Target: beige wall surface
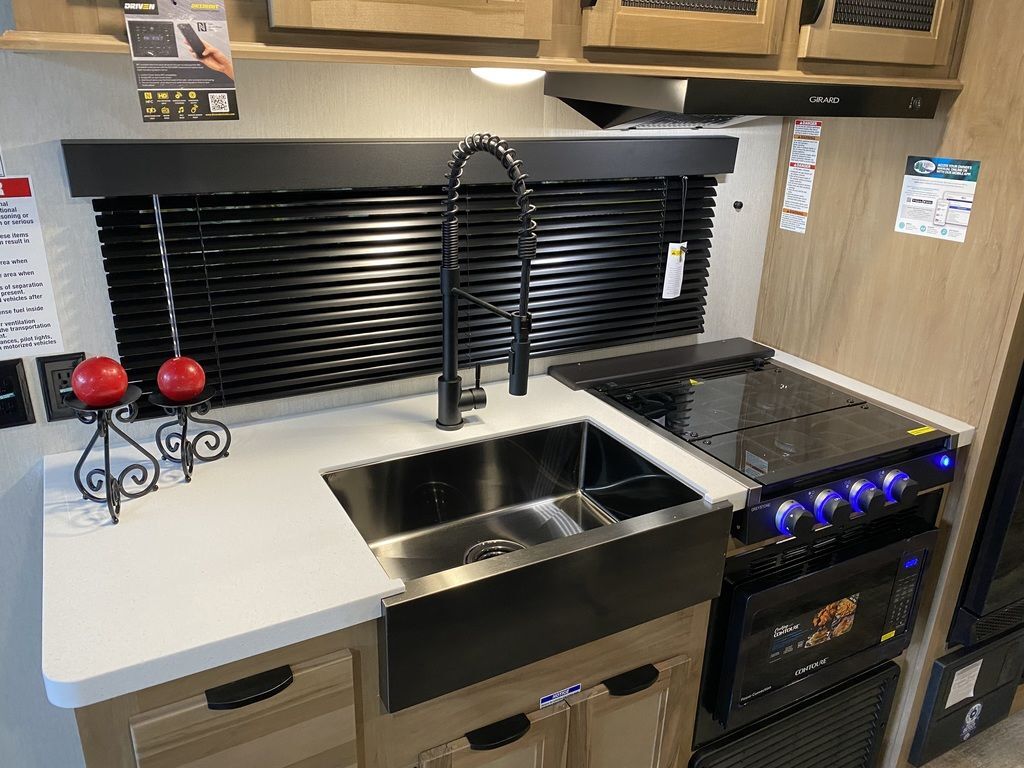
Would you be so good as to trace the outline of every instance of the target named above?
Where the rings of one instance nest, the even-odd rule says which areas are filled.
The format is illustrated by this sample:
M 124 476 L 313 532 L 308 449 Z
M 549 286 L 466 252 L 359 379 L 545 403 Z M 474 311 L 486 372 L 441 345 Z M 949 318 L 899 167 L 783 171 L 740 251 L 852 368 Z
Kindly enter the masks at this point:
M 241 120 L 232 124 L 173 126 L 141 124 L 129 61 L 121 56 L 0 53 L 0 147 L 11 174 L 33 175 L 66 348 L 96 354 L 117 354 L 90 202 L 69 199 L 58 145 L 61 138 L 337 138 L 452 137 L 483 130 L 511 136 L 565 135 L 589 132 L 592 126 L 563 105 L 543 96 L 540 84 L 508 89 L 486 84 L 464 70 L 245 61 L 238 62 Z M 84 446 L 86 427 L 68 422 L 44 423 L 0 431 L 0 765 L 21 768 L 75 768 L 82 764 L 72 713 L 50 706 L 45 698 L 40 674 L 41 504 L 40 456 Z M 782 122 L 770 120 L 728 131 L 741 138 L 737 171 L 722 180 L 719 202 L 707 321 L 707 338 L 751 334 Z M 229 423 L 427 390 L 434 379 L 425 378 L 230 409 L 221 413 Z M 37 416 L 45 417 L 32 361 L 27 361 Z M 735 199 L 744 201 L 742 212 L 732 209 Z

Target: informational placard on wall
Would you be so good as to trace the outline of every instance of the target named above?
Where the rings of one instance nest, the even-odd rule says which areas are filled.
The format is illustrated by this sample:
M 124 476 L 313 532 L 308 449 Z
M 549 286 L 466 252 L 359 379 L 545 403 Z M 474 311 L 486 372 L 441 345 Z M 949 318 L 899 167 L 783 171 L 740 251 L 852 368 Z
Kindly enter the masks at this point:
M 0 357 L 23 357 L 63 352 L 63 344 L 42 236 L 42 231 L 30 179 L 26 177 L 0 177 Z
M 908 156 L 895 227 L 896 232 L 959 242 L 965 242 L 981 163 L 977 161 L 918 156 Z
M 224 0 L 152 0 L 145 2 L 122 0 L 143 119 L 147 122 L 238 120 L 238 113 L 234 69 L 228 34 Z
M 794 124 L 786 187 L 782 207 L 780 225 L 781 229 L 799 233 L 805 233 L 809 214 L 820 139 L 822 131 L 822 121 L 816 120 L 796 119 Z

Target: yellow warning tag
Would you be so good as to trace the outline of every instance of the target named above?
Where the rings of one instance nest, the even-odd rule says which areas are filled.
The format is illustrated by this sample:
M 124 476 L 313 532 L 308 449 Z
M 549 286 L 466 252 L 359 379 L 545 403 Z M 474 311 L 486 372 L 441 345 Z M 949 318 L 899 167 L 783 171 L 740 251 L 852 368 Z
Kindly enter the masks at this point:
M 881 642 L 884 642 L 893 638 L 896 636 L 896 631 L 894 630 L 884 634 L 881 638 Z
M 935 428 L 930 426 L 922 426 L 914 429 L 908 430 L 908 434 L 917 436 L 929 433 L 935 431 Z
M 696 379 L 691 378 L 690 377 L 689 382 L 691 386 L 696 386 L 702 384 L 702 382 L 701 381 Z

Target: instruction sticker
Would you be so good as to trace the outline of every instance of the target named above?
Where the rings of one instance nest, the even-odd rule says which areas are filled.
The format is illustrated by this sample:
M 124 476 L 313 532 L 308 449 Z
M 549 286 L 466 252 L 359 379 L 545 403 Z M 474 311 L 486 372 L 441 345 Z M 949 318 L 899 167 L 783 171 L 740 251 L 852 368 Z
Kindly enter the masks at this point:
M 581 683 L 576 683 L 559 691 L 543 696 L 539 701 L 539 708 L 543 709 L 581 691 Z
M 33 195 L 31 181 L 28 177 L 0 177 L 0 357 L 23 357 L 63 352 L 63 344 L 43 242 L 37 207 Z
M 810 205 L 819 146 L 823 123 L 819 120 L 796 119 L 794 123 L 793 134 L 785 192 L 782 208 L 780 224 L 781 229 L 805 234 Z
M 144 122 L 238 120 L 234 67 L 229 41 L 224 0 L 151 0 L 147 2 L 122 0 L 139 99 Z
M 908 156 L 895 227 L 895 232 L 958 242 L 965 241 L 980 169 L 980 161 L 916 156 Z
M 974 697 L 976 683 L 980 674 L 984 659 L 979 660 L 957 671 L 954 676 L 947 699 L 945 707 L 947 709 Z

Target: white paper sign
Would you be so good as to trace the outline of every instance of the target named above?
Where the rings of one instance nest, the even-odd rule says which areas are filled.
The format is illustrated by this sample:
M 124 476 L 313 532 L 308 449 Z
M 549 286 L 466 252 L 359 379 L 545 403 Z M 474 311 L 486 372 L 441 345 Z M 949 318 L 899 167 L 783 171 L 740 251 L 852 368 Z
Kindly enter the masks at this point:
M 663 300 L 680 297 L 683 280 L 685 264 L 686 249 L 687 243 L 670 243 L 667 254 L 662 296 Z
M 0 178 L 0 357 L 24 357 L 63 352 L 63 344 L 46 257 L 36 203 L 32 193 L 31 180 L 26 177 Z
M 781 229 L 805 234 L 810 205 L 822 126 L 822 121 L 798 119 L 794 121 L 793 133 L 785 193 L 782 208 L 780 224 Z
M 952 707 L 961 702 L 973 698 L 975 686 L 981 670 L 984 659 L 979 660 L 957 671 L 954 676 L 946 703 L 946 709 Z
M 895 228 L 895 232 L 958 242 L 965 241 L 980 169 L 980 161 L 960 160 L 948 158 L 910 156 L 907 161 Z

